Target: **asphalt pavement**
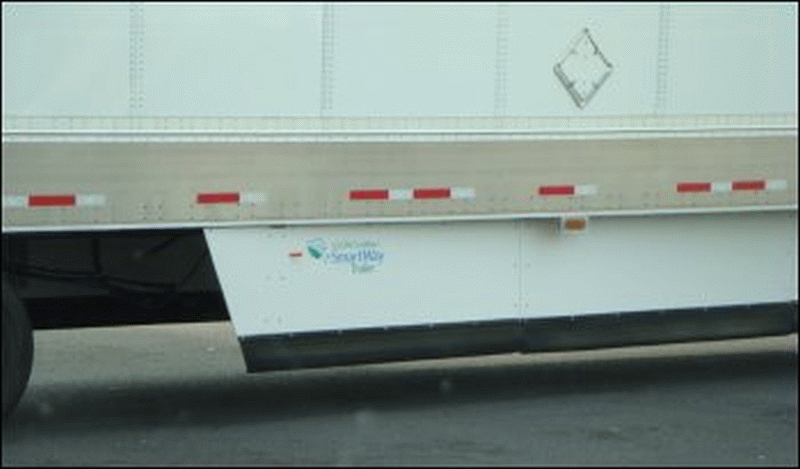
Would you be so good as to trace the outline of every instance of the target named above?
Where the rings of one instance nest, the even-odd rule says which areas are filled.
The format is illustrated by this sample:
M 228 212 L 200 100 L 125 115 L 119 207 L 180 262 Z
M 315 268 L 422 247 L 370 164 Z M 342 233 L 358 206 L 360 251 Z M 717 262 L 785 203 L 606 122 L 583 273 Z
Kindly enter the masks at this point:
M 3 426 L 2 465 L 605 465 L 796 465 L 798 460 L 797 335 L 590 351 L 521 355 L 517 354 L 253 374 L 246 374 L 237 342 L 229 322 L 197 324 L 42 331 L 35 332 L 36 357 L 29 386 L 19 406 Z

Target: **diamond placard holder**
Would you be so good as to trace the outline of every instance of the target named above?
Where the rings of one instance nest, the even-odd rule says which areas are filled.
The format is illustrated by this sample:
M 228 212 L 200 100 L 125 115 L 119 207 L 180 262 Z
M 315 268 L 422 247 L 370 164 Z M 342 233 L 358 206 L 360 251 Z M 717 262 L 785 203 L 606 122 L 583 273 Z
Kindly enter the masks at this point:
M 579 108 L 584 108 L 609 76 L 613 68 L 612 64 L 608 62 L 589 33 L 588 27 L 584 29 L 572 42 L 561 60 L 554 65 L 554 72 Z

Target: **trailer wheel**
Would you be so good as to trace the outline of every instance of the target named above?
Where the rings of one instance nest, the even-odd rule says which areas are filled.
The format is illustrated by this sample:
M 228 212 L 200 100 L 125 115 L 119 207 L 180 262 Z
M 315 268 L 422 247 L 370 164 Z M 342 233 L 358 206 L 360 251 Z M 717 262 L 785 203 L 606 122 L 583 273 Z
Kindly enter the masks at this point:
M 2 280 L 3 325 L 2 338 L 2 367 L 3 417 L 8 416 L 17 404 L 27 384 L 32 367 L 33 349 L 33 336 L 31 324 L 25 308 L 7 279 L 3 272 Z

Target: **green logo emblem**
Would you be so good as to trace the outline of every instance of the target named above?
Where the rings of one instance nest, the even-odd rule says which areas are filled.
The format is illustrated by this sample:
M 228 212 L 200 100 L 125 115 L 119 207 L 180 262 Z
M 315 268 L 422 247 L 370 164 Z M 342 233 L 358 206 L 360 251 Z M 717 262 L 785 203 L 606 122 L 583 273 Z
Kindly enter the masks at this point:
M 315 259 L 320 259 L 324 255 L 328 248 L 327 243 L 321 238 L 317 238 L 307 242 L 308 250 L 311 256 Z

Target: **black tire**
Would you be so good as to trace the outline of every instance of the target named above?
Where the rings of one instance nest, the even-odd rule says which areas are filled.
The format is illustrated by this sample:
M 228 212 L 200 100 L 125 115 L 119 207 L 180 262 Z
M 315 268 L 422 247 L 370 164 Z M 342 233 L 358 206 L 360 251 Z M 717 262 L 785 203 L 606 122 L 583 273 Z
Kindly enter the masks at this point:
M 27 384 L 32 367 L 33 349 L 33 334 L 29 318 L 22 303 L 11 286 L 4 272 L 2 278 L 3 323 L 2 338 L 2 380 L 3 402 L 3 417 L 8 416 L 17 404 Z

